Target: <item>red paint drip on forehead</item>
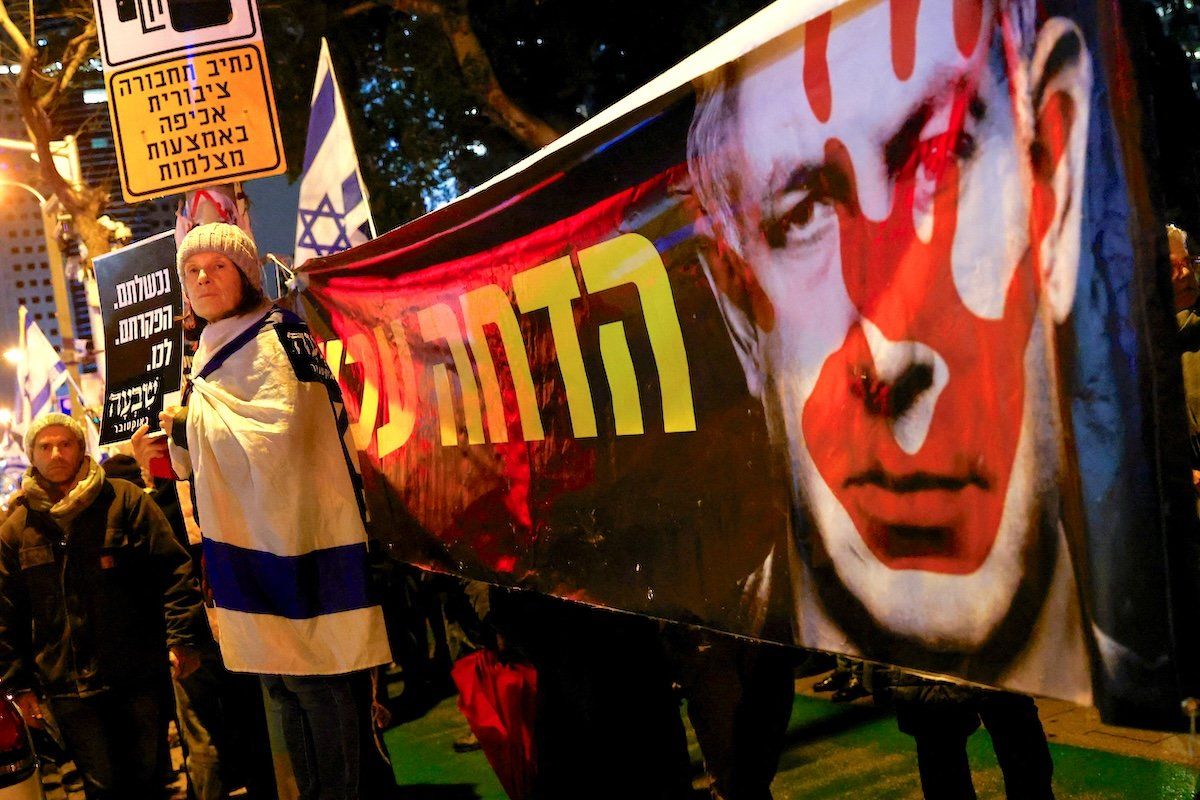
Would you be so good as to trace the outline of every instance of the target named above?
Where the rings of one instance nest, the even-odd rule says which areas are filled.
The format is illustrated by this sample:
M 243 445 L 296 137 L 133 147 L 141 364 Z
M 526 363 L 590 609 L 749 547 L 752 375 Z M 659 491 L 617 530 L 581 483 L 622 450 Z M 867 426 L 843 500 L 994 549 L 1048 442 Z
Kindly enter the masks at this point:
M 832 21 L 832 13 L 828 12 L 808 22 L 805 28 L 805 38 L 803 75 L 804 85 L 810 106 L 818 121 L 825 123 L 830 119 L 832 108 L 832 93 L 827 53 L 828 39 Z
M 956 44 L 964 58 L 971 58 L 979 42 L 983 18 L 983 0 L 954 0 L 953 15 Z
M 897 78 L 902 81 L 906 81 L 912 76 L 915 64 L 917 20 L 920 6 L 920 0 L 890 0 L 892 57 L 893 68 Z

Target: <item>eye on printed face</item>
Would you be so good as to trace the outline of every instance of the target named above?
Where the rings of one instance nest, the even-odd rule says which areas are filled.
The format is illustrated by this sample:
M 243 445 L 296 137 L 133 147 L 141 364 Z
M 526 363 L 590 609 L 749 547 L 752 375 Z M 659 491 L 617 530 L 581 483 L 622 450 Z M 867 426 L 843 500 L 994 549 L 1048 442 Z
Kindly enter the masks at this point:
M 1041 509 L 1057 468 L 1051 443 L 1057 425 L 1039 310 L 1043 299 L 1042 240 L 1056 212 L 1054 197 L 1032 192 L 1002 49 L 995 43 L 996 9 L 992 2 L 908 3 L 916 17 L 885 1 L 814 22 L 746 68 L 737 89 L 735 138 L 746 168 L 739 173 L 740 220 L 736 248 L 770 307 L 769 323 L 757 326 L 764 401 L 775 427 L 786 435 L 796 498 L 809 512 L 840 580 L 884 627 L 949 649 L 977 647 L 1003 615 L 1022 580 L 1026 553 L 1045 526 Z
M 52 425 L 39 432 L 34 443 L 32 456 L 33 466 L 43 478 L 53 484 L 65 484 L 70 482 L 78 472 L 83 458 L 83 449 L 80 441 L 69 429 L 60 425 Z
M 184 288 L 195 314 L 209 322 L 214 322 L 229 316 L 241 304 L 243 288 L 242 277 L 238 268 L 226 257 L 214 252 L 202 252 L 190 256 L 184 264 Z

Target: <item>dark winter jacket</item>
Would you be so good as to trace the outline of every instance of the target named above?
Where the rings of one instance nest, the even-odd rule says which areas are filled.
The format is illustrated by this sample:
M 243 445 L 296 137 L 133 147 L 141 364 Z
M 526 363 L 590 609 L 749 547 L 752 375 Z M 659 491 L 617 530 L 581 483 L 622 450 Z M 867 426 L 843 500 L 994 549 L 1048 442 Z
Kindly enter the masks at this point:
M 94 500 L 62 527 L 47 511 L 34 511 L 25 497 L 0 528 L 0 688 L 10 693 L 39 686 L 49 695 L 86 695 L 160 679 L 165 674 L 168 646 L 197 644 L 202 639 L 206 622 L 189 556 L 177 541 L 165 517 L 142 490 L 126 480 L 105 480 Z
M 1178 342 L 1182 351 L 1182 362 L 1186 407 L 1191 445 L 1190 449 L 1192 469 L 1200 469 L 1200 315 L 1194 307 L 1177 313 L 1176 317 L 1179 330 Z

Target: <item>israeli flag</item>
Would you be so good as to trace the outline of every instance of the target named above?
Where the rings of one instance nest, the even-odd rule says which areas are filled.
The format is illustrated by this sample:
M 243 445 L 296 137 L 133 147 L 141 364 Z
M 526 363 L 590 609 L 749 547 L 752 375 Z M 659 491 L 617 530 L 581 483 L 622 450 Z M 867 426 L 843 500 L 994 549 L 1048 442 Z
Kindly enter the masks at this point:
M 327 42 L 323 39 L 312 101 L 300 193 L 294 264 L 296 268 L 311 258 L 324 256 L 345 250 L 367 241 L 375 236 L 374 224 L 369 211 L 367 191 L 360 172 L 342 97 L 336 81 Z
M 16 423 L 17 427 L 23 428 L 39 415 L 58 410 L 56 398 L 59 389 L 65 385 L 68 379 L 67 371 L 58 353 L 23 305 L 18 310 L 20 335 L 18 349 L 21 354 L 17 363 L 18 391 L 20 398 Z

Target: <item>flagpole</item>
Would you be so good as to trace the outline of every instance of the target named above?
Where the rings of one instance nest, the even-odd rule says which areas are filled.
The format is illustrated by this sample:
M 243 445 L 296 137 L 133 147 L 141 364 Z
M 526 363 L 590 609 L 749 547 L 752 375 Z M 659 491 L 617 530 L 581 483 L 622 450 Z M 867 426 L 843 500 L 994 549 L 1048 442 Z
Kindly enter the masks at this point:
M 85 408 L 85 396 L 83 390 L 72 375 L 69 369 L 64 374 L 67 382 L 74 393 L 74 396 L 78 398 L 79 413 L 77 414 L 74 405 L 72 409 L 72 416 L 77 418 L 84 414 Z
M 26 398 L 24 389 L 25 377 L 25 368 L 24 361 L 27 357 L 27 347 L 26 320 L 28 311 L 23 303 L 18 306 L 18 348 L 22 362 L 17 367 L 16 417 L 20 424 L 27 426 L 30 421 L 28 417 L 32 415 L 32 409 L 26 410 Z
M 345 120 L 349 145 L 354 155 L 355 176 L 360 185 L 364 201 L 367 205 L 367 221 L 370 238 L 373 239 L 377 237 L 373 216 L 370 212 L 370 203 L 365 182 L 362 177 L 361 169 L 353 136 L 353 132 L 349 127 L 349 120 L 347 115 Z M 344 113 L 345 105 L 345 100 L 339 84 L 326 37 L 322 36 L 322 58 L 327 61 L 337 103 L 341 106 Z M 351 209 L 344 209 L 347 214 Z
M 51 279 L 60 339 L 63 352 L 70 351 L 70 356 L 62 360 L 72 378 L 78 377 L 78 368 L 74 353 L 74 325 L 62 253 L 58 244 L 57 227 L 59 223 L 58 212 L 61 204 L 53 194 L 49 199 L 31 185 L 17 181 L 2 179 L 0 185 L 18 187 L 30 193 L 38 202 L 46 245 L 47 260 Z M 0 146 L 24 150 L 29 144 L 12 140 L 1 140 Z M 76 396 L 72 396 L 72 414 L 77 416 L 75 409 L 82 406 Z

